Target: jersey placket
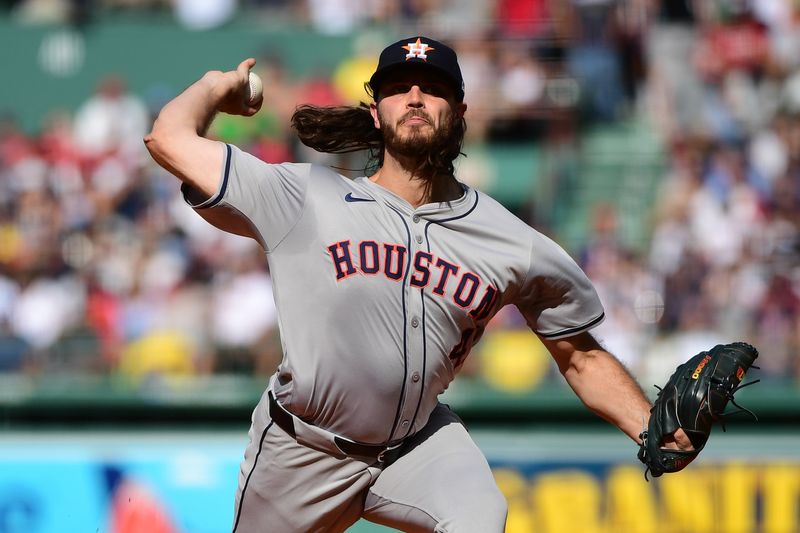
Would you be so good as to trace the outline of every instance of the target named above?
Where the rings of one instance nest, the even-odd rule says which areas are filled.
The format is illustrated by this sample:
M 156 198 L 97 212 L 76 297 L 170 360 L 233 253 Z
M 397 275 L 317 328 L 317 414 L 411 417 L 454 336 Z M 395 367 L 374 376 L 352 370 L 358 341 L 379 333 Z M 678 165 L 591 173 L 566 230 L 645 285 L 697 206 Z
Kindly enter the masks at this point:
M 406 303 L 407 370 L 403 395 L 403 401 L 398 424 L 392 437 L 393 441 L 406 437 L 413 428 L 422 397 L 426 359 L 425 348 L 425 332 L 423 298 L 423 289 L 411 286 L 412 276 L 410 272 L 405 281 Z M 408 215 L 404 213 L 410 232 L 409 269 L 413 270 L 414 259 L 418 251 L 423 250 L 424 238 L 424 220 L 417 214 Z

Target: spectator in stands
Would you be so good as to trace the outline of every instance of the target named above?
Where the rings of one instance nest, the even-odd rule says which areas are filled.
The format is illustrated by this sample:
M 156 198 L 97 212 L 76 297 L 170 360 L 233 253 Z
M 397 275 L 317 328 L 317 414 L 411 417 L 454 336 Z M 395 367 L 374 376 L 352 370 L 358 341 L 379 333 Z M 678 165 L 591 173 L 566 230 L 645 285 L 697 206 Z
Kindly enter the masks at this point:
M 275 343 L 277 324 L 277 313 L 274 303 L 271 281 L 265 269 L 263 258 L 257 251 L 242 255 L 228 267 L 227 273 L 219 277 L 212 290 L 211 309 L 212 339 L 219 352 L 215 370 L 221 373 L 251 374 L 255 372 L 262 374 L 277 366 L 281 359 L 280 351 Z
M 622 79 L 622 67 L 620 57 L 616 54 L 617 44 L 615 40 L 615 14 L 616 2 L 612 0 L 572 0 L 570 16 L 571 28 L 571 37 L 567 62 L 570 73 L 581 83 L 586 117 L 589 121 L 609 122 L 620 119 L 625 109 L 625 94 Z
M 143 147 L 134 140 L 146 130 L 150 118 L 148 110 L 141 98 L 129 91 L 124 81 L 119 75 L 112 74 L 104 77 L 98 82 L 96 90 L 77 110 L 74 121 L 74 134 L 76 143 L 86 158 L 96 167 L 110 159 L 117 158 L 125 168 L 131 168 L 143 162 Z

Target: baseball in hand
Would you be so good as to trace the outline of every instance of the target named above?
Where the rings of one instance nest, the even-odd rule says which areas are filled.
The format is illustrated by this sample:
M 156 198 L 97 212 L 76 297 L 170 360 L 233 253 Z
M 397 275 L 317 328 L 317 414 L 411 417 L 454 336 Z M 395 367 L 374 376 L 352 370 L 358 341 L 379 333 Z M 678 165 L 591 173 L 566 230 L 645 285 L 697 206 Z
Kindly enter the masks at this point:
M 258 75 L 251 71 L 249 74 L 248 85 L 247 89 L 246 100 L 249 105 L 253 105 L 261 98 L 263 90 L 263 86 L 261 78 Z

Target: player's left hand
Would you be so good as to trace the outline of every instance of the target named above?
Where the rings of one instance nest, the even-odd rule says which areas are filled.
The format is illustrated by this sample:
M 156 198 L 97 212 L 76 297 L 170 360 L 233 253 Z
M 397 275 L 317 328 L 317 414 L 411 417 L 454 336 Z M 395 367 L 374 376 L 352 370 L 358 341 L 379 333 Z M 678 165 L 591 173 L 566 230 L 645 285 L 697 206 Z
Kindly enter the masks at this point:
M 662 447 L 664 448 L 689 452 L 694 451 L 694 447 L 688 435 L 679 427 L 674 433 L 665 435 L 662 442 Z
M 641 442 L 638 457 L 647 467 L 645 474 L 649 473 L 656 477 L 666 473 L 679 471 L 689 464 L 704 447 L 710 435 L 713 424 L 723 420 L 728 401 L 739 407 L 734 400 L 734 393 L 742 387 L 741 381 L 758 356 L 757 350 L 748 344 L 739 342 L 729 344 L 719 345 L 694 356 L 677 368 L 657 397 L 651 410 L 651 416 L 646 428 L 640 436 Z

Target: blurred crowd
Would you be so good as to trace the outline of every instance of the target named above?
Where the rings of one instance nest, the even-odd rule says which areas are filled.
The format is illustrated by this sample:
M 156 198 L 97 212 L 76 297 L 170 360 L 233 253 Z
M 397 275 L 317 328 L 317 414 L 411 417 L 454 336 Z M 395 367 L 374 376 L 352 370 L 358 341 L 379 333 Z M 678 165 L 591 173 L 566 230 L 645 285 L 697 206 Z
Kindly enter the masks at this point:
M 647 252 L 632 259 L 614 245 L 613 221 L 597 224 L 595 244 L 586 249 L 587 269 L 609 293 L 609 305 L 621 301 L 620 317 L 633 308 L 637 321 L 630 317 L 622 323 L 638 333 L 627 348 L 631 364 L 643 375 L 658 376 L 688 355 L 714 343 L 740 339 L 754 343 L 761 353 L 762 376 L 797 383 L 800 373 L 800 109 L 800 3 L 768 0 L 722 0 L 705 2 L 663 2 L 660 17 L 648 25 L 646 94 L 642 97 L 643 108 L 664 141 L 666 172 L 661 178 L 652 211 L 653 233 Z M 646 320 L 648 312 L 663 302 L 663 309 Z M 643 327 L 650 320 L 654 327 Z
M 276 57 L 258 58 L 268 104 L 253 120 L 219 116 L 210 134 L 238 145 L 268 162 L 311 161 L 358 169 L 359 159 L 322 157 L 298 144 L 287 124 L 297 103 L 342 104 L 365 99 L 362 86 L 384 41 L 372 42 L 368 30 L 374 24 L 393 24 L 401 34 L 411 27 L 453 42 L 459 53 L 469 103 L 467 153 L 473 147 L 499 142 L 534 144 L 553 159 L 577 165 L 584 131 L 631 120 L 648 122 L 664 147 L 665 172 L 660 178 L 645 249 L 630 249 L 619 236 L 619 205 L 597 205 L 579 249 L 569 249 L 596 284 L 609 316 L 596 333 L 640 378 L 661 382 L 675 364 L 718 342 L 746 339 L 761 350 L 762 377 L 790 382 L 800 380 L 800 3 L 790 0 L 334 0 L 249 0 L 231 5 L 232 12 L 278 16 L 323 33 L 353 34 L 364 54 L 347 58 L 330 77 L 293 78 Z M 107 76 L 76 111 L 55 110 L 34 136 L 21 131 L 12 112 L 0 118 L 0 371 L 39 374 L 89 373 L 151 380 L 168 375 L 233 374 L 268 375 L 281 358 L 269 273 L 262 252 L 253 241 L 221 233 L 207 225 L 181 200 L 177 181 L 151 162 L 141 143 L 159 107 L 126 89 L 122 76 Z M 514 335 L 525 325 L 513 309 L 505 309 L 493 324 L 464 373 L 487 377 L 496 386 L 523 374 L 525 353 L 497 360 L 496 353 L 522 346 L 538 351 Z M 558 195 L 550 207 L 519 211 L 533 226 L 557 238 Z M 11 7 L 20 17 L 49 12 L 42 5 L 62 0 L 22 0 Z M 481 187 L 480 168 L 467 157 L 458 168 L 461 179 Z M 151 9 L 158 4 L 106 0 L 105 8 Z M 523 388 L 552 373 L 551 369 L 533 372 Z M 186 2 L 200 10 L 225 2 Z M 550 181 L 559 179 L 559 170 L 546 168 Z

